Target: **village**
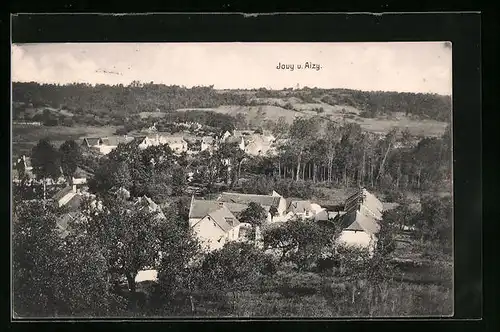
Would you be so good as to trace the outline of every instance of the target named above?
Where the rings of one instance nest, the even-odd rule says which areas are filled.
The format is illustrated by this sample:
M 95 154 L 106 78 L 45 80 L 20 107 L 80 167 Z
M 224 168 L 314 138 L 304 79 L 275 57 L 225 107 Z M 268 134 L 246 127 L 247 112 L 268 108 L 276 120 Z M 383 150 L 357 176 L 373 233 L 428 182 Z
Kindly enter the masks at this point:
M 225 45 L 206 43 L 190 46 L 178 44 L 109 43 L 57 44 L 47 45 L 14 45 L 16 59 L 12 89 L 11 201 L 13 316 L 18 317 L 170 318 L 299 317 L 320 318 L 446 316 L 454 313 L 453 245 L 452 98 L 443 81 L 440 90 L 423 92 L 413 86 L 401 90 L 400 83 L 378 86 L 384 77 L 407 77 L 422 72 L 442 81 L 452 62 L 448 45 L 345 44 L 321 45 L 238 43 Z M 418 67 L 415 52 L 425 49 L 440 63 Z M 93 68 L 87 76 L 77 76 L 83 71 L 65 66 L 82 62 L 85 69 Z M 386 59 L 412 59 L 391 66 Z M 207 75 L 192 70 L 201 63 Z M 300 49 L 307 56 L 290 59 Z M 349 72 L 338 76 L 348 62 Z M 388 73 L 376 72 L 373 68 L 384 68 Z M 343 53 L 350 57 L 336 63 Z M 422 85 L 422 76 L 413 81 Z
M 362 187 L 345 200 L 343 209 L 336 211 L 329 211 L 312 201 L 286 198 L 275 191 L 265 195 L 230 192 L 223 192 L 214 199 L 191 196 L 189 207 L 189 224 L 206 251 L 220 250 L 226 243 L 233 241 L 249 241 L 263 248 L 262 231 L 270 227 L 278 227 L 291 220 L 306 220 L 320 222 L 329 222 L 342 226 L 342 232 L 338 239 L 340 243 L 369 249 L 372 253 L 376 245 L 379 224 L 382 219 L 383 205 L 375 196 Z M 188 143 L 183 136 L 164 135 L 157 132 L 154 127 L 148 129 L 149 135 L 104 137 L 86 137 L 82 139 L 81 145 L 104 156 L 108 154 L 120 144 L 135 144 L 142 150 L 152 146 L 166 145 L 177 155 L 184 153 L 191 155 L 204 151 L 213 152 L 224 142 L 234 143 L 249 156 L 272 155 L 276 150 L 276 138 L 269 132 L 257 133 L 252 130 L 242 130 L 226 131 L 219 137 L 206 136 L 197 141 L 198 145 Z M 81 204 L 86 197 L 97 205 L 97 197 L 88 191 L 88 181 L 92 174 L 79 169 L 73 178 L 67 179 L 61 177 L 55 182 L 67 185 L 48 199 L 59 208 L 64 208 L 66 212 L 58 219 L 57 226 L 63 237 L 70 232 L 70 222 L 82 217 Z M 240 214 L 252 204 L 262 208 L 266 215 L 261 225 L 255 227 L 251 224 L 239 220 Z M 148 197 L 137 197 L 135 203 L 144 205 L 161 219 L 165 217 L 159 205 Z M 156 280 L 157 271 L 153 270 L 138 271 L 136 282 Z M 33 175 L 30 157 L 23 156 L 16 162 L 23 164 L 30 181 L 36 181 Z M 120 192 L 130 199 L 130 194 L 124 189 Z M 188 181 L 193 178 L 193 174 L 188 174 Z

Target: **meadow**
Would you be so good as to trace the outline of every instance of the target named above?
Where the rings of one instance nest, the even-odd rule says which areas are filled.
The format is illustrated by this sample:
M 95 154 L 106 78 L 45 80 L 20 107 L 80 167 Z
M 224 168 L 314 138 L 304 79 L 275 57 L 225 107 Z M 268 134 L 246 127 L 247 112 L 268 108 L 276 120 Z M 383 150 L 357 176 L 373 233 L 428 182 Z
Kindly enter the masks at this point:
M 42 126 L 36 127 L 13 125 L 12 128 L 12 153 L 14 158 L 25 154 L 29 154 L 33 146 L 35 146 L 40 139 L 48 138 L 54 146 L 58 146 L 67 140 L 74 140 L 78 142 L 85 137 L 101 137 L 112 136 L 118 127 L 112 126 L 101 127 L 91 126 L 76 126 L 72 127 L 62 126 Z

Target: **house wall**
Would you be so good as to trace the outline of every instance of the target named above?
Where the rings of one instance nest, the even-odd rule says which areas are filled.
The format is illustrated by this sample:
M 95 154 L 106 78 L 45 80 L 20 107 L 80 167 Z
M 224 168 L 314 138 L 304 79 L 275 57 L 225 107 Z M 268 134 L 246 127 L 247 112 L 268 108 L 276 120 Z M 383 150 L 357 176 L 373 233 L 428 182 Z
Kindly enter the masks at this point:
M 202 246 L 206 248 L 211 251 L 222 248 L 227 240 L 227 236 L 219 226 L 215 224 L 216 223 L 207 216 L 200 220 L 197 224 L 193 226 L 193 230 L 196 235 L 202 243 Z M 219 241 L 217 240 L 222 239 Z
M 277 208 L 279 215 L 282 216 L 285 214 L 286 214 L 286 210 L 287 206 L 286 200 L 282 197 L 281 196 L 279 204 Z
M 367 248 L 372 252 L 376 243 L 376 238 L 367 233 L 363 231 L 355 231 L 345 230 L 341 232 L 341 233 L 337 241 L 342 244 L 353 246 L 358 246 L 363 248 Z

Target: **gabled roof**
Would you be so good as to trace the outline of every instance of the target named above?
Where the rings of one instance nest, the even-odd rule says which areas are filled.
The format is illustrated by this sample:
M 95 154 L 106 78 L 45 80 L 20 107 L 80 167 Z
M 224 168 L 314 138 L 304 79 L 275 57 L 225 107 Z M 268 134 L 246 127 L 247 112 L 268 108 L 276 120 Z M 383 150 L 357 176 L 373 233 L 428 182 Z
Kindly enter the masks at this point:
M 102 139 L 98 137 L 88 137 L 83 139 L 83 143 L 89 146 L 93 146 L 97 145 L 102 142 Z
M 287 206 L 287 212 L 300 213 L 304 213 L 308 211 L 312 211 L 311 201 L 303 200 L 301 201 L 290 201 Z
M 220 202 L 213 200 L 198 200 L 192 199 L 189 214 L 189 218 L 202 218 L 209 214 L 210 212 L 219 208 L 220 206 Z
M 343 215 L 341 221 L 342 227 L 343 225 L 343 230 L 358 231 L 363 231 L 369 234 L 375 234 L 379 232 L 380 226 L 375 218 L 368 214 L 360 211 L 353 211 Z
M 117 146 L 120 144 L 127 144 L 133 141 L 134 139 L 134 137 L 128 136 L 114 136 L 110 137 L 107 137 L 102 139 L 102 143 L 109 146 Z
M 359 190 L 348 198 L 345 203 L 344 211 L 347 213 L 358 210 L 367 210 L 374 217 L 378 219 L 382 218 L 383 205 L 375 196 L 363 188 Z
M 52 198 L 53 199 L 57 201 L 58 201 L 64 197 L 71 192 L 72 192 L 72 188 L 71 186 L 67 186 L 56 193 Z
M 202 142 L 207 144 L 211 144 L 215 141 L 213 137 L 209 136 L 205 136 L 202 138 Z
M 227 207 L 223 206 L 218 209 L 213 211 L 208 214 L 208 217 L 213 221 L 225 232 L 227 232 L 233 228 L 240 224 L 240 223 Z
M 230 203 L 248 204 L 252 202 L 257 203 L 264 207 L 272 207 L 270 206 L 278 207 L 281 197 L 277 196 L 265 195 L 245 194 L 237 193 L 230 193 L 224 192 L 219 196 L 218 201 Z

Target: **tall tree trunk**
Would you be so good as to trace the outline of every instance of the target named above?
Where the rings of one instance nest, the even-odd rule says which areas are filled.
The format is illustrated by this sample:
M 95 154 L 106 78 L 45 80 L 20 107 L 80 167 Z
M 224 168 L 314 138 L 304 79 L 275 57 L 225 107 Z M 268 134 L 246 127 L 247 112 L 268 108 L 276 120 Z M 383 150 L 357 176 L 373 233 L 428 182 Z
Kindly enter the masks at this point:
M 279 159 L 278 160 L 278 176 L 280 180 L 281 178 L 281 163 Z
M 306 167 L 306 163 L 304 163 L 302 167 L 302 180 L 305 180 L 305 173 Z
M 135 274 L 134 276 L 131 272 L 127 272 L 126 274 L 126 278 L 128 283 L 129 290 L 131 293 L 135 293 L 136 291 Z
M 378 175 L 377 174 L 377 179 L 378 181 L 381 175 L 382 177 L 384 170 L 384 166 L 388 155 L 391 148 L 391 144 L 389 144 L 385 154 L 382 160 Z
M 360 185 L 361 183 L 364 187 L 365 179 L 365 172 L 366 154 L 366 150 L 367 149 L 363 148 L 363 156 L 362 163 L 361 174 L 361 178 L 359 182 Z
M 297 158 L 297 164 L 296 177 L 296 181 L 298 181 L 300 176 L 300 170 L 302 154 L 302 151 L 300 151 Z
M 43 203 L 45 207 L 46 199 L 46 178 L 43 178 Z
M 313 182 L 316 183 L 316 170 L 317 172 L 316 168 L 316 164 L 314 163 L 313 163 Z

